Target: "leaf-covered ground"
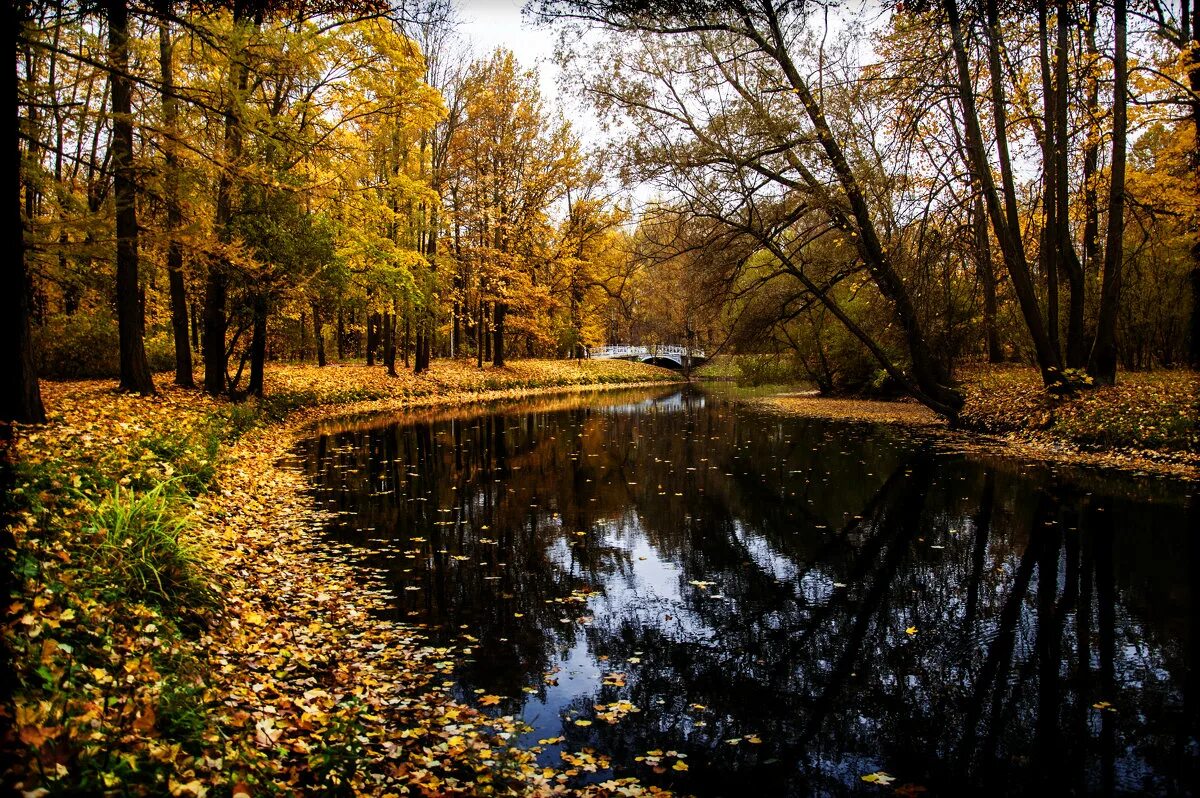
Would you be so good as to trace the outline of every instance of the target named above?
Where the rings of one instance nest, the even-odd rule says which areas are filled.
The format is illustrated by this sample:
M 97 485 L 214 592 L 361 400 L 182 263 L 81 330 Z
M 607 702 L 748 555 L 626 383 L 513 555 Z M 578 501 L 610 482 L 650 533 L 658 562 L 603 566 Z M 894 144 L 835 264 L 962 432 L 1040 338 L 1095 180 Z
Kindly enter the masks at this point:
M 1200 430 L 1196 427 L 1200 412 L 1200 374 L 1186 371 L 1120 372 L 1117 386 L 1081 389 L 1071 396 L 1058 396 L 1045 392 L 1036 369 L 1016 366 L 978 367 L 964 369 L 958 376 L 967 399 L 960 420 L 963 430 L 986 433 L 992 440 L 977 442 L 983 445 L 999 444 L 1010 453 L 1033 458 L 1155 472 L 1192 478 L 1200 474 Z M 926 427 L 945 426 L 935 414 L 912 401 L 883 402 L 786 395 L 765 400 L 782 411 L 814 416 L 894 423 Z
M 12 594 L 8 599 L 3 636 L 13 667 L 13 691 L 2 707 L 4 784 L 26 795 L 80 794 L 210 796 L 319 794 L 446 795 L 654 794 L 629 779 L 579 786 L 589 751 L 571 752 L 559 770 L 539 767 L 533 751 L 512 746 L 518 722 L 457 703 L 447 693 L 456 650 L 429 646 L 409 628 L 375 619 L 385 600 L 370 579 L 313 538 L 322 519 L 303 494 L 303 476 L 281 465 L 299 430 L 321 416 L 402 406 L 449 404 L 556 388 L 669 380 L 672 373 L 631 363 L 526 361 L 480 372 L 468 364 L 438 362 L 427 376 L 389 378 L 381 368 L 279 366 L 268 371 L 267 400 L 232 406 L 161 382 L 159 396 L 118 394 L 108 382 L 44 383 L 49 425 L 21 430 L 15 450 L 4 453 L 11 468 Z

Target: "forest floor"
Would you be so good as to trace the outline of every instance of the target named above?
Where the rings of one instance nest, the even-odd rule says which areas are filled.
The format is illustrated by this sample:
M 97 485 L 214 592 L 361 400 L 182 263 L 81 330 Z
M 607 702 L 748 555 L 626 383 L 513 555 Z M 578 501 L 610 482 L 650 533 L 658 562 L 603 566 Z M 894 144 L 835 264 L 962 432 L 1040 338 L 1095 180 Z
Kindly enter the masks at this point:
M 156 397 L 117 393 L 111 381 L 42 383 L 50 424 L 22 430 L 6 459 L 11 464 L 10 525 L 15 544 L 3 635 L 10 661 L 11 696 L 0 711 L 2 784 L 28 796 L 79 794 L 238 796 L 313 794 L 434 795 L 658 795 L 629 779 L 580 786 L 580 778 L 605 766 L 603 758 L 587 750 L 566 753 L 555 769 L 537 765 L 537 751 L 513 746 L 519 723 L 511 716 L 495 717 L 451 698 L 448 679 L 458 650 L 431 647 L 410 629 L 378 618 L 387 601 L 382 587 L 312 535 L 324 520 L 305 492 L 305 478 L 285 461 L 299 434 L 316 420 L 344 413 L 452 404 L 544 392 L 677 380 L 666 370 L 624 362 L 515 361 L 508 368 L 476 370 L 473 363 L 436 361 L 429 374 L 388 378 L 380 366 L 269 366 L 265 400 L 232 405 L 170 384 L 170 374 L 159 374 Z M 482 695 L 479 706 L 495 705 L 499 698 Z
M 791 414 L 906 425 L 910 427 L 944 429 L 958 446 L 1038 460 L 1150 473 L 1187 479 L 1200 479 L 1200 374 L 1190 371 L 1120 372 L 1117 386 L 1084 389 L 1071 396 L 1054 396 L 1044 391 L 1036 368 L 1013 366 L 971 366 L 957 374 L 966 398 L 958 430 L 950 430 L 943 419 L 912 400 L 888 401 L 821 397 L 811 394 L 785 394 L 759 400 L 766 405 Z

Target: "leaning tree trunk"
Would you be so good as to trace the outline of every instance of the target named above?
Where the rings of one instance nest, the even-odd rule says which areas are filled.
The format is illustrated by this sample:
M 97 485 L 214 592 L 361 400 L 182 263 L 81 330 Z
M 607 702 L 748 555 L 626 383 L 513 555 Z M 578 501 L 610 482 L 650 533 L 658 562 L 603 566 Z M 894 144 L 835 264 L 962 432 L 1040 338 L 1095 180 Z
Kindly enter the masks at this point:
M 21 164 L 18 79 L 15 67 L 3 70 L 3 103 L 9 110 L 11 124 L 4 128 L 14 184 L 10 184 L 10 222 L 16 223 L 10 231 L 11 245 L 8 263 L 0 267 L 0 374 L 4 375 L 3 386 L 0 390 L 0 422 L 5 422 L 5 434 L 12 430 L 6 422 L 44 423 L 46 419 L 37 378 L 30 321 L 31 299 L 31 284 L 25 260 L 24 223 L 20 200 Z M 15 1 L 5 5 L 6 52 L 16 57 L 22 23 Z
M 182 227 L 182 214 L 180 208 L 180 168 L 176 142 L 178 111 L 173 80 L 173 46 L 168 19 L 171 12 L 171 0 L 166 0 L 163 9 L 163 19 L 159 24 L 161 99 L 165 132 L 165 197 L 168 241 L 167 260 L 171 318 L 175 356 L 175 383 L 188 388 L 193 386 L 193 366 L 188 337 L 188 306 L 183 271 L 183 246 L 179 232 Z
M 1114 85 L 1112 151 L 1108 208 L 1108 220 L 1100 303 L 1096 333 L 1087 370 L 1096 382 L 1111 385 L 1115 383 L 1117 359 L 1116 336 L 1116 324 L 1119 311 L 1122 276 L 1127 126 L 1127 90 L 1126 7 L 1125 0 L 1116 0 L 1114 7 Z
M 108 28 L 108 52 L 111 88 L 112 130 L 111 142 L 117 242 L 116 253 L 116 278 L 119 342 L 120 389 L 143 393 L 154 393 L 154 386 L 144 348 L 144 318 L 139 288 L 138 269 L 138 229 L 136 209 L 137 191 L 133 159 L 132 81 L 129 74 L 128 29 L 128 10 L 124 0 L 110 0 L 106 5 Z

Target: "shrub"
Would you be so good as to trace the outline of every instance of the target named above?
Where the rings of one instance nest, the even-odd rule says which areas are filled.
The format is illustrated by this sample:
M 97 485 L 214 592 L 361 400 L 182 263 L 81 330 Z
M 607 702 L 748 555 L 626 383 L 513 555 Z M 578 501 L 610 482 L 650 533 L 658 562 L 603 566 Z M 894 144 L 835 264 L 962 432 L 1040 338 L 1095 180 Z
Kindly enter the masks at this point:
M 794 361 L 791 357 L 774 354 L 745 354 L 736 358 L 735 363 L 738 385 L 755 387 L 772 384 L 786 384 L 797 380 L 797 371 Z
M 173 371 L 175 367 L 175 353 L 172 333 L 168 328 L 145 338 L 145 350 L 150 369 L 155 372 L 168 371 Z
M 115 377 L 119 374 L 119 341 L 116 319 L 106 310 L 79 311 L 72 315 L 58 315 L 50 317 L 44 324 L 35 329 L 35 343 L 39 373 L 44 377 L 68 379 L 81 378 Z

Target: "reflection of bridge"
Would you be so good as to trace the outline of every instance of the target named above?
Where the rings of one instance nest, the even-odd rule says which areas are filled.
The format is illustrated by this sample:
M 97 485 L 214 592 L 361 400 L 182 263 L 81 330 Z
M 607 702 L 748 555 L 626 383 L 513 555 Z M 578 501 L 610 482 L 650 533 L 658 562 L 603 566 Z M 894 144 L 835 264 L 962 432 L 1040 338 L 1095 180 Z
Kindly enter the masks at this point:
M 691 367 L 703 362 L 707 359 L 703 350 L 672 345 L 631 346 L 627 345 L 610 345 L 612 346 L 595 347 L 587 349 L 587 357 L 593 359 L 622 359 L 633 360 L 676 368 Z

